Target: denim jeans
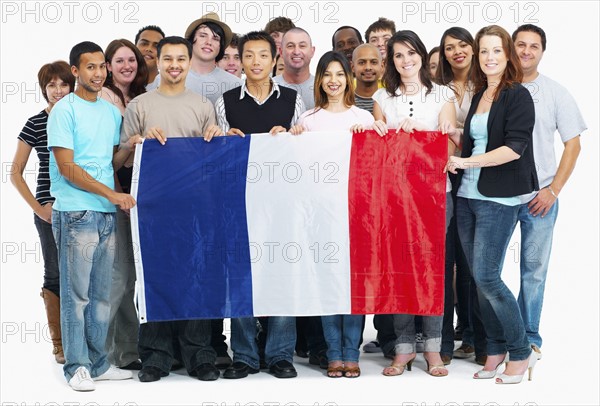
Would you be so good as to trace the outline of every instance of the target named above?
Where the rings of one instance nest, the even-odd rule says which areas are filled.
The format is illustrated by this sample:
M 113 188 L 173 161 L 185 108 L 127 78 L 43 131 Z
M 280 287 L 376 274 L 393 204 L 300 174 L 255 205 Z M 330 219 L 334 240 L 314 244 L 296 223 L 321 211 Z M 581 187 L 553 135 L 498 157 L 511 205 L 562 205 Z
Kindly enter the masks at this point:
M 214 364 L 217 355 L 210 344 L 211 338 L 211 320 L 180 320 L 178 321 L 156 322 L 149 322 L 140 325 L 139 352 L 143 367 L 155 367 L 168 374 L 175 359 L 181 359 L 189 375 L 202 364 L 207 363 Z
M 34 222 L 39 236 L 44 264 L 43 287 L 49 290 L 60 298 L 59 269 L 57 247 L 53 234 L 52 225 L 34 214 Z
M 268 317 L 268 322 L 265 352 L 265 361 L 269 367 L 281 360 L 286 360 L 293 363 L 293 356 L 296 340 L 296 321 L 294 317 Z M 257 329 L 256 318 L 252 317 L 238 318 L 231 319 L 232 330 L 231 337 L 231 346 L 233 353 L 233 362 L 242 362 L 254 369 L 259 369 L 260 365 L 259 358 L 259 352 L 257 342 Z
M 558 213 L 558 199 L 544 217 L 531 215 L 526 203 L 520 206 L 518 217 L 521 230 L 521 256 L 520 261 L 521 281 L 518 302 L 529 342 L 539 347 L 542 345 L 542 339 L 539 333 L 539 327 L 543 301 L 545 285 L 552 246 L 553 232 Z
M 488 355 L 503 354 L 508 351 L 511 360 L 518 361 L 529 357 L 531 350 L 525 332 L 524 324 L 515 297 L 502 280 L 501 275 L 506 250 L 516 225 L 520 206 L 508 206 L 493 202 L 459 197 L 457 204 L 457 219 L 460 238 L 477 286 L 482 319 L 488 337 L 487 348 Z
M 395 354 L 410 354 L 416 352 L 416 346 L 415 337 L 416 333 L 415 322 L 415 316 L 406 314 L 394 314 L 394 327 L 397 338 L 395 344 Z M 422 323 L 424 343 L 424 352 L 440 352 L 441 348 L 441 333 L 443 316 L 422 316 Z
M 101 375 L 109 368 L 105 346 L 110 312 L 110 296 L 112 269 L 114 260 L 115 230 L 115 214 L 90 211 L 81 211 L 61 212 L 54 210 L 52 217 L 52 226 L 58 252 L 60 275 L 60 292 L 62 341 L 65 357 L 64 374 L 68 382 L 78 367 L 85 366 L 93 377 Z
M 451 193 L 446 193 L 446 230 L 445 253 L 444 297 L 444 312 L 442 326 L 442 341 L 440 353 L 452 357 L 454 346 L 454 292 L 453 288 L 454 272 L 454 264 L 455 260 L 454 251 L 455 240 L 454 235 L 456 224 L 454 213 L 454 202 Z
M 110 302 L 111 307 L 106 345 L 109 362 L 119 367 L 125 366 L 135 361 L 139 358 L 137 349 L 138 345 L 139 325 L 135 303 L 135 285 L 136 279 L 134 257 L 134 250 L 131 233 L 130 217 L 120 209 L 116 214 L 116 247 L 112 278 L 112 284 Z
M 394 351 L 395 342 L 397 338 L 394 328 L 394 318 L 392 314 L 381 314 L 373 316 L 373 321 L 374 326 L 377 331 L 377 340 L 381 347 L 382 351 L 384 355 L 393 355 Z
M 334 361 L 358 362 L 359 356 L 360 339 L 362 334 L 364 319 L 364 315 L 330 315 L 328 316 L 321 316 L 323 331 L 327 345 L 327 358 L 329 362 Z

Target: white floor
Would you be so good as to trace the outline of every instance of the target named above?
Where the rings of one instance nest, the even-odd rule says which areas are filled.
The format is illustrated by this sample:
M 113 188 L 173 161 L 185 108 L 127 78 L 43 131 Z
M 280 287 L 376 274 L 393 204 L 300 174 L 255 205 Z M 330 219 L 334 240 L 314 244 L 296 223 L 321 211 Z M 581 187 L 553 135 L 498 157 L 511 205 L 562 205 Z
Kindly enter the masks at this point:
M 470 378 L 479 367 L 472 360 L 454 360 L 449 367 L 450 375 L 444 378 L 434 378 L 426 375 L 424 359 L 419 355 L 412 370 L 399 377 L 385 377 L 381 375 L 382 368 L 389 362 L 379 354 L 361 354 L 362 377 L 355 379 L 331 379 L 324 376 L 324 371 L 308 365 L 307 359 L 296 358 L 295 363 L 300 376 L 295 379 L 279 380 L 264 372 L 241 380 L 220 379 L 215 382 L 201 382 L 186 375 L 182 369 L 155 383 L 141 383 L 136 379 L 117 382 L 98 382 L 96 392 L 78 393 L 71 390 L 64 379 L 61 367 L 53 361 L 43 322 L 41 299 L 38 307 L 28 306 L 31 311 L 27 320 L 15 323 L 3 317 L 2 362 L 2 405 L 80 405 L 85 404 L 116 405 L 195 405 L 212 406 L 235 405 L 261 406 L 296 405 L 396 405 L 419 406 L 427 404 L 446 405 L 598 405 L 598 364 L 591 359 L 586 360 L 583 353 L 566 353 L 565 348 L 575 348 L 574 335 L 565 336 L 564 347 L 560 341 L 551 341 L 544 348 L 544 357 L 535 368 L 533 381 L 509 386 L 496 385 L 493 380 L 477 381 Z M 367 343 L 375 334 L 369 315 L 365 337 Z M 35 298 L 20 296 L 30 304 Z M 598 343 L 588 343 L 596 348 Z

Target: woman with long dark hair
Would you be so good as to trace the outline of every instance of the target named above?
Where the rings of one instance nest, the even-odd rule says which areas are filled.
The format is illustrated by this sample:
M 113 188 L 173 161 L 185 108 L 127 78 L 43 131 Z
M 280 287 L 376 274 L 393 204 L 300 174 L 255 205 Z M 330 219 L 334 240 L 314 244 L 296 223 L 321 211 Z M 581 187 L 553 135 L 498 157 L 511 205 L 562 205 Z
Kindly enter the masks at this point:
M 353 79 L 351 67 L 344 55 L 334 51 L 329 51 L 320 58 L 316 70 L 314 86 L 315 108 L 304 112 L 300 117 L 297 124 L 290 129 L 291 133 L 297 135 L 303 131 L 349 130 L 356 132 L 371 126 L 374 120 L 373 116 L 367 111 L 355 106 Z M 324 335 L 328 347 L 327 352 L 328 365 L 327 376 L 333 378 L 345 377 L 352 378 L 358 377 L 361 373 L 358 362 L 360 353 L 359 349 L 364 321 L 364 316 L 360 315 L 327 315 L 321 316 Z
M 373 112 L 376 120 L 373 127 L 381 136 L 385 136 L 390 128 L 396 128 L 396 136 L 403 136 L 398 132 L 429 131 L 439 130 L 452 137 L 453 142 L 449 140 L 449 151 L 454 149 L 460 134 L 455 128 L 454 94 L 448 87 L 438 85 L 432 82 L 427 66 L 428 56 L 426 48 L 416 33 L 406 30 L 395 33 L 387 44 L 388 63 L 386 65 L 384 76 L 385 89 L 380 89 L 372 96 L 375 101 Z M 385 376 L 400 376 L 406 369 L 410 370 L 412 363 L 416 357 L 415 328 L 415 315 L 397 314 L 394 317 L 394 327 L 396 335 L 395 356 L 391 365 L 383 370 Z M 439 377 L 449 374 L 440 357 L 441 343 L 442 316 L 423 316 L 424 353 L 428 374 Z M 446 228 L 452 215 L 452 200 L 450 196 L 451 186 L 447 180 L 446 191 Z

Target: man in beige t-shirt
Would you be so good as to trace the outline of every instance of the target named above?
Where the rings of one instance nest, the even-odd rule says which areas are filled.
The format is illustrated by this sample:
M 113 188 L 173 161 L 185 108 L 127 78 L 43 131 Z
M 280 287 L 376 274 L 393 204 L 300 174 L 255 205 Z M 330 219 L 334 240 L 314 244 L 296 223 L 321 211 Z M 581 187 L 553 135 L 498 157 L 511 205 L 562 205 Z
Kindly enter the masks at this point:
M 213 104 L 207 99 L 185 88 L 185 79 L 189 71 L 192 48 L 188 41 L 180 37 L 167 37 L 160 41 L 158 47 L 158 62 L 161 74 L 161 80 L 158 88 L 141 95 L 132 100 L 126 109 L 121 136 L 121 148 L 114 161 L 115 167 L 130 153 L 132 145 L 141 142 L 141 137 L 155 139 L 164 145 L 169 137 L 203 137 L 207 141 L 224 134 L 217 125 Z M 219 370 L 215 367 L 216 353 L 211 345 L 210 320 L 180 320 L 165 322 L 149 322 L 141 325 L 138 346 L 142 367 L 138 375 L 141 382 L 152 382 L 167 376 L 175 360 L 181 360 L 190 375 L 204 381 L 216 380 L 219 376 Z

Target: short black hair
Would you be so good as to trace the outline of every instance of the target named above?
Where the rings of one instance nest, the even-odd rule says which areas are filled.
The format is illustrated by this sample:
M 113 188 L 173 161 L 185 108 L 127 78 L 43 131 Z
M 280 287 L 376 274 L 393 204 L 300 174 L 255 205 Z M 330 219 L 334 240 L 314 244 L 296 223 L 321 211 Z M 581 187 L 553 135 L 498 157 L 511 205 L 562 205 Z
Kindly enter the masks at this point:
M 158 32 L 164 39 L 166 35 L 159 26 L 155 25 L 147 25 L 149 26 L 142 27 L 138 32 L 135 37 L 134 45 L 135 43 L 136 45 L 141 35 L 141 33 L 148 30 Z
M 542 51 L 546 51 L 546 36 L 545 31 L 541 28 L 535 25 L 531 24 L 525 24 L 520 26 L 513 32 L 512 37 L 513 42 L 516 41 L 516 38 L 519 32 L 532 32 L 538 34 L 541 38 Z
M 161 52 L 163 46 L 168 44 L 175 45 L 185 45 L 188 51 L 188 55 L 191 60 L 192 54 L 192 46 L 190 42 L 184 38 L 179 36 L 170 36 L 164 38 L 158 43 L 157 48 L 157 57 L 160 58 Z
M 220 25 L 213 22 L 208 21 L 204 21 L 203 23 L 198 25 L 191 33 L 187 39 L 191 44 L 195 44 L 195 36 L 196 32 L 201 28 L 199 27 L 205 26 L 209 28 L 214 34 L 218 35 L 220 39 L 219 42 L 220 46 L 219 51 L 215 59 L 215 62 L 219 62 L 223 58 L 225 50 L 230 44 L 226 44 L 225 33 L 223 29 Z
M 88 41 L 84 41 L 75 45 L 70 51 L 69 62 L 70 66 L 74 66 L 79 68 L 80 58 L 82 54 L 89 53 L 93 53 L 100 52 L 104 55 L 102 48 L 97 44 L 93 42 Z
M 263 40 L 268 42 L 270 46 L 272 58 L 275 59 L 277 54 L 276 49 L 276 45 L 274 39 L 265 31 L 254 31 L 246 34 L 241 37 L 239 41 L 238 48 L 239 53 L 241 58 L 243 52 L 244 46 L 246 42 L 251 41 Z
M 333 33 L 332 38 L 332 49 L 335 49 L 335 39 L 334 41 L 335 34 L 341 30 L 346 29 L 352 29 L 356 34 L 358 40 L 360 44 L 364 43 L 363 39 L 360 32 L 355 27 L 349 26 L 341 26 Z

